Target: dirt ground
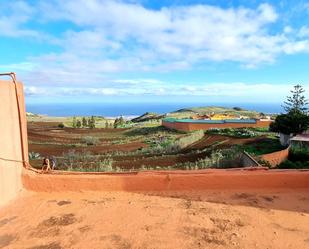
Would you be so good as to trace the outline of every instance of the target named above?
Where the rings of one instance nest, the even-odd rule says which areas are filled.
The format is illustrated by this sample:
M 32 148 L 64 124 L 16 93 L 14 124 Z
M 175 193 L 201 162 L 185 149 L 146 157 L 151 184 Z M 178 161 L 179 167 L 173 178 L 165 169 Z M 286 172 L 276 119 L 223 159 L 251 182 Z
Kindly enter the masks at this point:
M 152 249 L 165 248 L 178 249 L 217 248 L 259 248 L 280 249 L 291 248 L 296 249 L 309 248 L 309 194 L 308 189 L 287 190 L 249 190 L 185 192 L 158 192 L 137 193 L 123 192 L 67 192 L 39 193 L 23 192 L 19 198 L 0 210 L 0 248 L 47 249 L 74 248 Z

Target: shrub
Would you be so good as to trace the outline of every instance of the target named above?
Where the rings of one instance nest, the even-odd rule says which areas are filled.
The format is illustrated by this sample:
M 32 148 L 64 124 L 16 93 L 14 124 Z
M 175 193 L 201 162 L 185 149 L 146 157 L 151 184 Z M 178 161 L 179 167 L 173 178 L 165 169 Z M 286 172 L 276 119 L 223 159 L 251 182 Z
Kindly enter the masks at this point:
M 309 162 L 309 148 L 292 148 L 290 151 L 289 156 L 289 160 L 293 161 L 294 162 L 296 161 L 307 162 L 305 161 Z
M 228 136 L 240 138 L 245 138 L 254 137 L 258 136 L 256 135 L 258 134 L 251 129 L 245 128 L 229 128 L 221 129 L 213 128 L 215 129 L 210 129 L 206 132 L 209 134 L 216 134 Z
M 96 137 L 88 136 L 84 136 L 86 137 L 82 137 L 81 141 L 83 142 L 81 143 L 84 143 L 88 145 L 97 145 L 99 143 L 99 139 Z
M 309 167 L 309 161 L 303 162 L 299 161 L 293 162 L 289 160 L 287 160 L 283 162 L 276 168 L 283 169 L 308 169 Z
M 59 128 L 63 129 L 65 126 L 63 123 L 59 123 L 58 125 L 58 129 Z
M 76 153 L 73 149 L 67 153 L 63 155 L 63 158 L 58 158 L 58 168 L 63 170 L 78 171 L 92 172 L 107 171 L 112 171 L 114 170 L 112 166 L 113 164 L 113 159 L 109 156 L 100 159 L 98 156 L 93 155 L 89 152 Z M 115 170 L 119 171 L 121 169 L 115 169 Z

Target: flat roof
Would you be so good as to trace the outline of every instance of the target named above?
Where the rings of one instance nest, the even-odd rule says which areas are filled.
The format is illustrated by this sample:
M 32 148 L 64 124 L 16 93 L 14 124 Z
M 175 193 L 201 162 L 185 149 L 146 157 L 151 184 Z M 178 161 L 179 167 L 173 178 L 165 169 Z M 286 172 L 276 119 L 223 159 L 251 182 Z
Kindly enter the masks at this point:
M 298 135 L 292 138 L 291 141 L 298 141 L 305 142 L 309 142 L 309 134 L 301 134 L 303 135 Z

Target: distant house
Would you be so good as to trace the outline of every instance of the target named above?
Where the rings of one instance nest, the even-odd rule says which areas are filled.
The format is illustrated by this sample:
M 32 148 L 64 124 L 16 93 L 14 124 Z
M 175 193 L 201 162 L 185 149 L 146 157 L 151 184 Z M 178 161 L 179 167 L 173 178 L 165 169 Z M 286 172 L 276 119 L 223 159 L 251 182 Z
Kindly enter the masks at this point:
M 291 148 L 309 148 L 309 134 L 303 133 L 305 134 L 301 134 L 297 135 L 290 139 L 290 142 Z
M 234 119 L 238 119 L 241 117 L 232 114 L 222 113 L 218 114 L 212 114 L 210 118 L 212 120 L 219 120 Z

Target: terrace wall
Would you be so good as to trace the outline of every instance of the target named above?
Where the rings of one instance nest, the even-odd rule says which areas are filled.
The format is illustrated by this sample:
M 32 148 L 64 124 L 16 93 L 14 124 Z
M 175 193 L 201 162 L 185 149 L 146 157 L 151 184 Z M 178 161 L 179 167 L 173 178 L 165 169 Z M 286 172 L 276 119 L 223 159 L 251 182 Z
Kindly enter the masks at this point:
M 178 130 L 184 131 L 205 130 L 216 128 L 222 129 L 227 128 L 246 128 L 250 127 L 259 128 L 264 128 L 269 127 L 269 125 L 273 122 L 271 121 L 263 121 L 257 120 L 255 124 L 247 123 L 233 123 L 213 124 L 202 123 L 178 122 L 169 122 L 162 120 L 162 125 L 168 128 Z
M 1 101 L 0 114 L 0 206 L 5 204 L 16 197 L 22 188 L 21 176 L 23 165 L 23 158 L 28 158 L 28 149 L 26 121 L 24 99 L 23 87 L 21 83 L 17 83 L 17 96 L 15 86 L 11 81 L 0 80 L 0 97 Z M 19 109 L 22 116 L 21 118 L 24 122 L 19 123 Z M 18 107 L 17 97 L 18 97 L 19 103 Z
M 283 150 L 267 154 L 262 155 L 261 158 L 266 161 L 269 162 L 272 167 L 275 167 L 284 161 L 288 159 L 289 151 L 290 148 L 288 146 L 288 148 Z

